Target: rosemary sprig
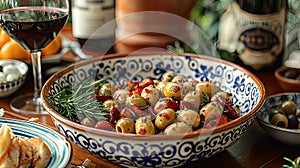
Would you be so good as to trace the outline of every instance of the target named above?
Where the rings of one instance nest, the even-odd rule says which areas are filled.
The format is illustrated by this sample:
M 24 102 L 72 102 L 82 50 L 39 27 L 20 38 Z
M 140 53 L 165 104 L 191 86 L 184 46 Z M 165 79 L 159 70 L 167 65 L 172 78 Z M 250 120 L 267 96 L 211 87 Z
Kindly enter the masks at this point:
M 105 83 L 105 80 L 100 80 L 93 82 L 92 79 L 87 79 L 76 84 L 65 88 L 53 96 L 49 96 L 49 99 L 53 100 L 51 106 L 55 108 L 59 113 L 73 121 L 78 122 L 84 118 L 87 118 L 92 121 L 106 120 L 109 118 L 105 117 L 110 114 L 105 107 L 98 101 L 94 98 L 95 92 L 95 87 L 98 87 L 104 83 Z
M 286 168 L 300 168 L 300 157 L 296 158 L 295 160 L 291 160 L 290 158 L 285 157 L 283 158 L 291 164 L 292 165 L 284 165 L 281 167 Z

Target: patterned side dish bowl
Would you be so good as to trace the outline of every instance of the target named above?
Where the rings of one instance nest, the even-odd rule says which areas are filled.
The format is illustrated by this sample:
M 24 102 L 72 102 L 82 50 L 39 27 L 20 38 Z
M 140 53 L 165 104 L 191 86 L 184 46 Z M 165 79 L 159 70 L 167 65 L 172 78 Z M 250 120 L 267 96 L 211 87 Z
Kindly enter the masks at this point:
M 24 83 L 26 79 L 28 71 L 28 67 L 26 63 L 23 62 L 18 60 L 8 59 L 0 59 L 0 98 L 8 97 L 9 96 L 16 92 Z
M 283 143 L 291 145 L 300 146 L 300 126 L 299 124 L 298 129 L 294 128 L 293 129 L 280 127 L 273 124 L 271 124 L 271 121 L 270 114 L 276 111 L 280 110 L 280 109 L 285 101 L 291 101 L 295 103 L 296 105 L 296 111 L 298 116 L 300 112 L 300 92 L 282 92 L 284 93 L 279 93 L 271 95 L 266 98 L 265 102 L 261 108 L 258 113 L 257 118 L 258 123 L 262 129 L 266 132 L 266 134 L 275 139 Z
M 130 55 L 124 54 L 108 55 L 91 60 L 80 62 L 65 68 L 48 79 L 43 88 L 41 93 L 43 105 L 51 116 L 56 126 L 61 133 L 76 144 L 90 153 L 98 157 L 121 165 L 127 167 L 171 167 L 183 165 L 203 158 L 207 158 L 225 150 L 239 140 L 251 126 L 255 118 L 256 114 L 264 102 L 265 94 L 265 88 L 259 79 L 250 72 L 243 68 L 232 63 L 219 59 L 207 56 L 188 54 L 160 53 L 135 53 Z M 82 125 L 74 122 L 60 114 L 57 107 L 49 97 L 58 93 L 66 87 L 77 83 L 93 76 L 97 79 L 105 79 L 111 82 L 117 83 L 123 79 L 140 81 L 147 77 L 156 79 L 160 79 L 163 73 L 168 70 L 172 70 L 188 79 L 203 81 L 211 81 L 223 90 L 232 93 L 233 103 L 241 108 L 240 117 L 229 122 L 211 129 L 199 129 L 195 131 L 183 134 L 171 135 L 147 135 L 123 134 L 94 128 Z

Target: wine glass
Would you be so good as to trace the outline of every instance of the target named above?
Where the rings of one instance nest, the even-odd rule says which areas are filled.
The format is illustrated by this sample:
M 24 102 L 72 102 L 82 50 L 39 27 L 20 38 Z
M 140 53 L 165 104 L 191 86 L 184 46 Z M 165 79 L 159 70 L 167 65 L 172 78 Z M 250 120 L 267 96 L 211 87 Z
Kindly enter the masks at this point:
M 40 97 L 40 92 L 42 87 L 41 56 L 41 50 L 47 46 L 59 33 L 65 25 L 68 19 L 69 11 L 69 7 L 68 0 L 0 0 L 0 25 L 5 32 L 13 39 L 20 44 L 20 45 L 31 53 L 31 59 L 34 81 L 34 93 L 17 96 L 11 101 L 10 106 L 14 111 L 26 114 L 46 114 L 45 110 L 43 109 Z

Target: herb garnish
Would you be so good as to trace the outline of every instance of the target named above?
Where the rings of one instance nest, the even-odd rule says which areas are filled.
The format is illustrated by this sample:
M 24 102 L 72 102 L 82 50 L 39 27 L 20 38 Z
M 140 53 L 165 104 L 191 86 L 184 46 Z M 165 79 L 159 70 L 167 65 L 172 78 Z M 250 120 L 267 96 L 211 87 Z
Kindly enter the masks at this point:
M 71 120 L 79 123 L 82 119 L 87 118 L 92 121 L 108 120 L 107 115 L 108 117 L 109 113 L 105 107 L 95 98 L 95 88 L 100 86 L 101 84 L 105 83 L 105 80 L 100 80 L 93 82 L 92 79 L 88 79 L 82 81 L 78 83 L 67 87 L 62 90 L 53 96 L 49 96 L 49 99 L 52 99 L 55 103 L 50 105 L 57 108 L 55 109 L 62 115 L 70 119 Z

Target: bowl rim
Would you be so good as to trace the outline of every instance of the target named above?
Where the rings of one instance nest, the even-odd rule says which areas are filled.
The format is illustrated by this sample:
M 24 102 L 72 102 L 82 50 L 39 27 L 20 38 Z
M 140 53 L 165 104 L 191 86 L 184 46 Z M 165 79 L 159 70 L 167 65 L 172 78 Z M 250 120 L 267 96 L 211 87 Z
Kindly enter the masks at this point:
M 263 104 L 265 97 L 266 93 L 264 85 L 258 77 L 248 70 L 238 65 L 228 61 L 218 58 L 210 56 L 197 54 L 187 53 L 181 53 L 159 52 L 155 52 L 135 52 L 134 54 L 130 53 L 118 53 L 114 54 L 102 55 L 96 58 L 89 60 L 84 60 L 74 64 L 70 65 L 51 76 L 45 83 L 42 89 L 41 93 L 42 103 L 45 109 L 49 112 L 51 116 L 63 123 L 71 127 L 74 127 L 79 130 L 91 133 L 98 135 L 116 138 L 138 140 L 172 140 L 180 138 L 183 139 L 214 134 L 233 128 L 243 123 L 252 117 L 255 117 L 255 115 L 259 110 Z M 122 58 L 128 56 L 128 55 L 133 56 L 169 55 L 180 56 L 200 57 L 207 60 L 223 63 L 227 65 L 232 66 L 250 76 L 257 85 L 261 96 L 261 98 L 253 110 L 242 116 L 232 121 L 212 129 L 199 129 L 195 131 L 183 134 L 173 135 L 146 135 L 126 134 L 122 134 L 115 132 L 103 130 L 98 129 L 82 125 L 74 122 L 66 118 L 51 108 L 47 101 L 44 93 L 48 93 L 50 88 L 46 86 L 51 86 L 55 79 L 59 77 L 65 73 L 74 69 L 77 65 L 78 67 L 86 65 L 93 62 L 110 59 L 115 59 Z M 155 139 L 152 138 L 155 137 Z
M 287 132 L 287 133 L 300 134 L 300 129 L 294 129 L 282 128 L 271 124 L 271 123 L 264 120 L 258 112 L 257 114 L 257 121 L 262 124 L 269 128 L 274 129 L 272 130 Z M 300 92 L 279 92 L 281 93 L 277 93 L 267 96 L 265 100 L 265 101 L 271 98 L 272 98 L 285 95 L 297 94 L 300 95 Z

